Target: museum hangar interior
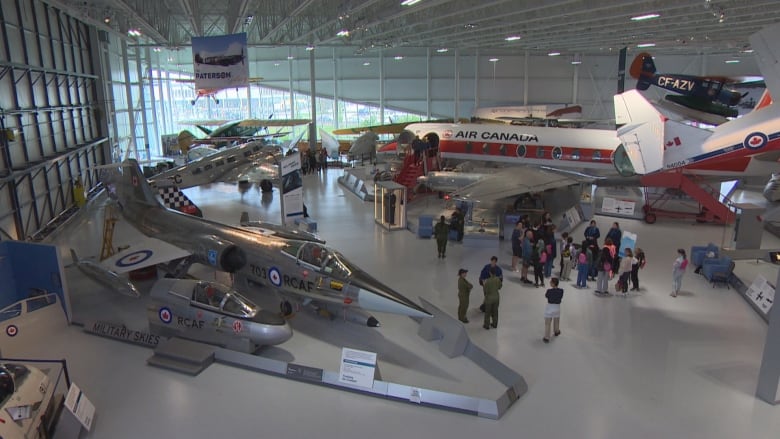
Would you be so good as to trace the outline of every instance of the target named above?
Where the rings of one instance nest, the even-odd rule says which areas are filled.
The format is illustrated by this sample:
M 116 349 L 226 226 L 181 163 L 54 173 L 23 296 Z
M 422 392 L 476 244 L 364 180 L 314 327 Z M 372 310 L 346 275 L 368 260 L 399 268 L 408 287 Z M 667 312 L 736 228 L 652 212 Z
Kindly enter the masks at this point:
M 140 161 L 163 160 L 169 149 L 164 140 L 196 125 L 196 120 L 309 119 L 313 123 L 284 130 L 323 140 L 317 131 L 398 122 L 470 118 L 477 108 L 558 104 L 581 106 L 583 120 L 614 120 L 613 96 L 618 86 L 620 49 L 627 47 L 627 64 L 642 51 L 650 52 L 660 72 L 754 81 L 761 73 L 748 37 L 780 21 L 780 3 L 711 0 L 637 2 L 564 0 L 551 2 L 381 1 L 181 1 L 114 0 L 78 1 L 0 0 L 0 241 L 54 244 L 63 268 L 67 315 L 21 323 L 0 319 L 0 358 L 65 359 L 70 377 L 96 407 L 88 437 L 216 437 L 230 434 L 249 437 L 322 435 L 329 437 L 468 436 L 483 433 L 545 438 L 775 437 L 780 426 L 775 406 L 756 397 L 768 334 L 767 315 L 745 293 L 759 276 L 774 282 L 778 274 L 768 255 L 780 242 L 771 231 L 772 203 L 760 195 L 771 174 L 729 186 L 731 200 L 761 207 L 757 256 L 734 258 L 733 276 L 723 285 L 687 269 L 679 297 L 670 297 L 676 249 L 713 244 L 721 253 L 734 246 L 736 226 L 748 223 L 748 216 L 723 224 L 698 222 L 695 215 L 671 215 L 649 225 L 639 212 L 626 214 L 603 208 L 605 198 L 646 202 L 644 193 L 612 187 L 577 205 L 580 218 L 567 229 L 578 242 L 592 217 L 605 235 L 613 221 L 632 234 L 647 256 L 639 292 L 602 298 L 565 280 L 560 336 L 544 344 L 545 288 L 528 287 L 511 268 L 512 248 L 503 232 L 511 215 L 470 204 L 470 226 L 463 242 L 449 242 L 446 259 L 434 256 L 435 240 L 421 238 L 421 218 L 451 214 L 458 202 L 427 193 L 403 201 L 404 227 L 390 227 L 376 212 L 378 202 L 358 197 L 338 181 L 346 175 L 369 182 L 380 165 L 341 158 L 325 171 L 303 175 L 302 197 L 319 237 L 366 273 L 416 303 L 429 303 L 449 316 L 457 315 L 457 272 L 464 267 L 474 285 L 467 323 L 457 327 L 485 354 L 522 377 L 522 390 L 495 419 L 429 402 L 427 390 L 487 401 L 499 399 L 507 385 L 464 357 L 449 358 L 436 341 L 419 337 L 420 321 L 391 313 L 376 314 L 382 326 L 371 328 L 301 310 L 287 320 L 294 336 L 284 343 L 258 349 L 254 356 L 328 372 L 343 367 L 343 347 L 376 353 L 377 380 L 422 389 L 408 398 L 372 396 L 336 385 L 320 385 L 217 361 L 195 376 L 146 365 L 153 349 L 87 333 L 88 322 L 102 321 L 146 332 L 150 281 L 140 281 L 141 299 L 125 297 L 84 277 L 71 263 L 70 248 L 85 257 L 98 257 L 104 240 L 106 204 L 99 177 L 102 167 L 132 156 Z M 196 99 L 192 38 L 246 33 L 246 53 L 241 54 L 253 82 Z M 207 219 L 237 226 L 241 213 L 271 222 L 282 222 L 281 194 L 219 182 L 182 190 Z M 504 272 L 498 328 L 486 330 L 481 326 L 479 272 L 495 254 Z M 133 244 L 133 229 L 120 218 L 113 235 L 114 246 Z M 197 264 L 189 274 L 229 284 L 231 277 Z M 246 295 L 267 310 L 279 309 L 275 294 Z M 643 92 L 648 99 L 663 99 L 665 92 L 654 86 Z M 16 301 L 19 293 L 3 294 L 0 310 Z M 637 81 L 626 75 L 625 90 L 634 88 Z M 752 87 L 744 101 L 760 99 Z M 0 263 L 15 256 L 5 248 Z M 81 208 L 78 193 L 90 194 Z

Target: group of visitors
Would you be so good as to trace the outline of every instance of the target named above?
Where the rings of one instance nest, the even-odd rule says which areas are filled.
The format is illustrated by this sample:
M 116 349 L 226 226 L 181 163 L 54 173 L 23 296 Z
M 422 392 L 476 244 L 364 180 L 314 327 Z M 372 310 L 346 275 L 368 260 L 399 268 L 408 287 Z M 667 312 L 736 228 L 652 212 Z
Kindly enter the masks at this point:
M 580 244 L 574 244 L 572 236 L 565 232 L 559 236 L 555 236 L 555 227 L 549 215 L 545 214 L 540 221 L 532 225 L 526 215 L 517 222 L 511 238 L 513 254 L 511 268 L 513 272 L 521 272 L 521 282 L 539 287 L 545 285 L 545 278 L 549 278 L 549 287 L 545 294 L 547 301 L 544 314 L 545 321 L 544 342 L 549 343 L 552 335 L 560 336 L 560 310 L 564 291 L 560 286 L 560 280 L 570 280 L 572 266 L 577 268 L 576 288 L 587 288 L 587 280 L 596 280 L 596 295 L 609 295 L 609 281 L 616 276 L 615 289 L 625 296 L 629 290 L 629 281 L 632 285 L 630 291 L 639 291 L 639 271 L 646 267 L 647 257 L 641 248 L 624 247 L 622 258 L 618 252 L 618 246 L 623 236 L 617 221 L 613 223 L 601 247 L 598 241 L 601 235 L 595 220 L 591 221 L 584 234 L 584 241 Z M 497 257 L 493 256 L 480 272 L 479 283 L 483 289 L 484 300 L 479 309 L 484 313 L 483 328 L 487 330 L 498 327 L 499 290 L 503 287 L 503 273 Z M 462 267 L 458 272 L 458 320 L 468 324 L 467 312 L 469 304 L 469 296 L 473 286 L 467 279 L 468 270 Z M 684 249 L 678 249 L 673 266 L 673 284 L 671 296 L 677 297 L 687 265 L 687 257 Z M 560 271 L 558 277 L 552 277 L 552 265 L 557 256 L 561 256 L 558 265 Z M 528 279 L 529 267 L 534 271 L 534 283 Z M 439 222 L 444 224 L 444 215 Z
M 301 170 L 304 175 L 319 172 L 327 169 L 327 151 L 322 147 L 318 152 L 311 148 L 310 148 L 305 151 L 300 151 L 301 159 Z

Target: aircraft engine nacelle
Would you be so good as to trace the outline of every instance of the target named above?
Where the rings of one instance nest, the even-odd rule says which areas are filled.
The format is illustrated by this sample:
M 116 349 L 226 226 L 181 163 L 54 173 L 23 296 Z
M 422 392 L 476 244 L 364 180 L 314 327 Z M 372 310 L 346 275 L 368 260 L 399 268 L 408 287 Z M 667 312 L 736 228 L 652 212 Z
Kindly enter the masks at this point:
M 193 255 L 199 263 L 215 267 L 223 271 L 231 273 L 238 271 L 246 265 L 247 261 L 246 252 L 231 242 L 220 239 L 215 236 L 194 238 L 195 249 Z

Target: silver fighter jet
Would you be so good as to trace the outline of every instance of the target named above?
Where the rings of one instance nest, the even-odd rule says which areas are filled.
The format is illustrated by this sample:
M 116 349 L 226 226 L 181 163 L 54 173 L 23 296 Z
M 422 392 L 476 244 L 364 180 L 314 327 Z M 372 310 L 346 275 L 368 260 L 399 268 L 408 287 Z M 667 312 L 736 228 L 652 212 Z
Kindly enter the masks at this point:
M 363 311 L 392 313 L 416 317 L 431 317 L 426 310 L 366 273 L 334 249 L 317 242 L 269 236 L 180 213 L 164 207 L 144 178 L 135 160 L 131 159 L 124 163 L 122 175 L 116 182 L 115 191 L 123 218 L 147 237 L 103 262 L 107 268 L 118 273 L 170 261 L 169 267 L 175 277 L 182 277 L 193 263 L 200 263 L 234 275 L 234 288 L 245 294 L 258 287 L 264 286 L 276 291 L 282 300 L 281 309 L 284 315 L 293 313 L 293 304 L 309 305 L 319 310 L 370 326 L 378 326 L 377 320 Z
M 147 309 L 150 328 L 155 327 L 183 337 L 225 346 L 230 346 L 232 342 L 246 340 L 254 346 L 276 345 L 287 341 L 293 334 L 288 322 L 278 314 L 261 309 L 255 304 L 231 288 L 216 282 L 185 279 L 159 279 L 149 292 L 153 302 Z

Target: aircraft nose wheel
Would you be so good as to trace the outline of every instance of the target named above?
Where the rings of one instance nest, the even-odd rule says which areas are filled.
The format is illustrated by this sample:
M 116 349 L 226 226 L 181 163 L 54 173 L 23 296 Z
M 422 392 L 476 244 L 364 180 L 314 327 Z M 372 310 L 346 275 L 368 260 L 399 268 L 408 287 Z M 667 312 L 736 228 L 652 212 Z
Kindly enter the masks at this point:
M 293 311 L 293 307 L 289 301 L 282 301 L 280 305 L 280 309 L 283 316 L 288 316 L 292 315 Z
M 645 215 L 644 219 L 646 223 L 651 224 L 655 223 L 657 219 L 656 214 L 655 214 L 651 212 L 647 212 Z

